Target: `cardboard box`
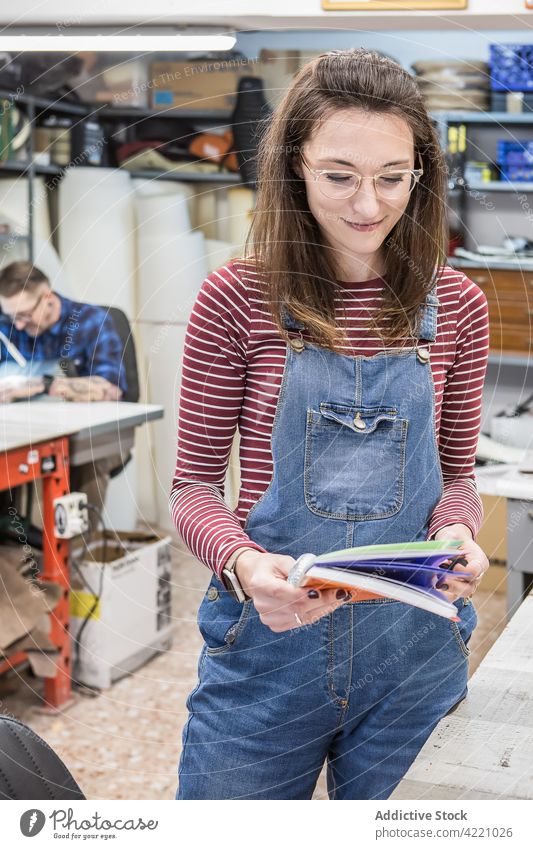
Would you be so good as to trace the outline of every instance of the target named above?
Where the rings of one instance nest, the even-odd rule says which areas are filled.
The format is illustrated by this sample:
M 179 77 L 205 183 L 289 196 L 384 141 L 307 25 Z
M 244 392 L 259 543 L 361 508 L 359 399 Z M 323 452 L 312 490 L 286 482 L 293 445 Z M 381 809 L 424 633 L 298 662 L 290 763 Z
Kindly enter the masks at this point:
M 148 106 L 148 79 L 149 63 L 146 57 L 131 59 L 125 61 L 124 54 L 120 53 L 108 52 L 104 53 L 84 53 L 84 60 L 85 67 L 80 76 L 72 80 L 77 95 L 83 102 L 108 104 L 119 107 L 124 106 L 144 108 Z
M 276 107 L 292 83 L 294 77 L 300 68 L 300 52 L 295 50 L 279 50 L 261 49 L 259 56 L 259 61 L 250 72 L 263 79 L 265 97 L 272 108 Z
M 499 496 L 493 496 L 482 494 L 481 498 L 484 512 L 484 520 L 476 541 L 485 552 L 492 564 L 505 566 L 507 562 L 507 499 Z
M 227 58 L 227 60 L 181 61 L 155 62 L 151 64 L 150 75 L 151 108 L 165 110 L 179 108 L 200 113 L 207 112 L 217 112 L 228 117 L 235 105 L 238 86 L 240 77 L 249 73 L 245 60 Z
M 507 499 L 503 497 L 492 496 L 481 494 L 484 512 L 484 521 L 476 540 L 489 559 L 490 567 L 483 577 L 481 585 L 481 590 L 501 593 L 505 593 L 507 586 Z
M 72 585 L 70 600 L 70 624 L 73 643 L 73 674 L 76 679 L 92 687 L 103 688 L 138 668 L 157 653 L 169 648 L 172 643 L 170 537 L 161 538 L 154 534 L 108 531 L 105 535 L 96 533 L 86 550 L 73 550 Z M 82 627 L 81 642 L 77 639 Z

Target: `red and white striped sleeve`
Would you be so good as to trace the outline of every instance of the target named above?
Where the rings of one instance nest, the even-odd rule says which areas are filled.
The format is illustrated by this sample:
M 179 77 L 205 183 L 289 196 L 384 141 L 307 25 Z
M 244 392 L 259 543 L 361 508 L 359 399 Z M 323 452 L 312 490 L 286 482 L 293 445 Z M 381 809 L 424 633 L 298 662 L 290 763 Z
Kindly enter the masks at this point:
M 208 275 L 202 286 L 189 319 L 184 348 L 178 419 L 177 459 L 170 500 L 170 510 L 175 526 L 186 545 L 195 556 L 218 575 L 226 562 L 235 551 L 244 546 L 265 551 L 245 534 L 237 517 L 224 502 L 224 482 L 233 440 L 243 400 L 246 375 L 246 352 L 250 322 L 250 308 L 243 284 L 227 266 Z
M 481 419 L 482 392 L 488 360 L 489 336 L 488 307 L 486 297 L 476 284 L 463 275 L 462 283 L 456 308 L 455 353 L 453 365 L 447 372 L 443 398 L 439 439 L 439 449 L 444 486 L 443 496 L 432 515 L 428 534 L 431 538 L 441 528 L 450 524 L 460 523 L 468 526 L 475 538 L 482 524 L 483 508 L 475 483 L 474 464 Z

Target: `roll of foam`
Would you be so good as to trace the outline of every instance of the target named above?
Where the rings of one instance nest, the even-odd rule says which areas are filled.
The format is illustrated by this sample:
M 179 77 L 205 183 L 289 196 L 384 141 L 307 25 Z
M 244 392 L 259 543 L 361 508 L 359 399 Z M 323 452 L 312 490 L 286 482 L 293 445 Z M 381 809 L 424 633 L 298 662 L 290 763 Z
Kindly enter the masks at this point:
M 173 322 L 187 320 L 196 296 L 207 273 L 204 235 L 199 232 L 173 236 L 146 235 L 142 230 L 139 234 L 138 257 L 138 321 L 149 321 Z
M 29 230 L 28 212 L 29 208 L 28 181 L 27 177 L 10 178 L 3 176 L 0 182 L 0 224 L 8 219 L 16 225 L 16 233 L 27 234 Z M 33 228 L 34 236 L 45 241 L 50 238 L 51 232 L 48 199 L 48 192 L 43 177 L 35 177 L 34 182 L 34 191 L 32 208 L 33 216 Z M 25 257 L 27 259 L 27 247 Z
M 135 193 L 135 198 L 155 197 L 172 196 L 179 200 L 185 198 L 186 202 L 188 217 L 192 228 L 196 228 L 196 222 L 197 212 L 196 207 L 197 201 L 195 185 L 194 184 L 171 181 L 142 179 L 143 178 L 131 178 L 131 183 Z
M 138 239 L 154 237 L 177 236 L 191 232 L 191 226 L 187 203 L 188 197 L 185 192 L 163 194 L 145 194 L 136 198 L 135 207 L 136 211 Z
M 227 242 L 231 242 L 230 232 L 228 191 L 226 190 L 215 192 L 216 198 L 216 212 L 217 218 L 216 239 Z
M 236 187 L 228 190 L 228 241 L 234 244 L 244 246 L 249 232 L 252 221 L 253 211 L 255 203 L 255 192 L 251 189 L 243 187 Z
M 196 220 L 194 226 L 198 228 L 203 232 L 207 239 L 219 239 L 219 220 L 218 197 L 220 191 L 204 189 L 200 188 L 197 195 L 197 205 L 196 209 L 197 213 Z
M 146 401 L 164 406 L 164 420 L 150 424 L 152 450 L 149 460 L 158 523 L 165 528 L 171 527 L 168 511 L 168 500 L 176 453 L 176 415 L 184 339 L 190 312 L 207 272 L 204 235 L 200 232 L 173 233 L 169 217 L 161 216 L 159 228 L 138 226 L 138 309 L 137 332 L 139 360 L 143 369 L 142 381 L 146 389 Z M 139 223 L 149 220 L 153 212 L 149 197 L 139 197 L 136 202 Z M 140 457 L 140 462 L 146 469 L 147 457 Z
M 230 509 L 234 511 L 238 505 L 241 484 L 240 465 L 240 435 L 237 428 L 234 437 L 228 462 L 224 485 L 224 500 Z
M 143 377 L 148 387 L 147 402 L 163 404 L 165 411 L 164 419 L 149 423 L 151 449 L 149 459 L 149 471 L 152 480 L 156 513 L 155 523 L 166 530 L 175 530 L 169 512 L 168 504 L 171 486 L 175 470 L 177 442 L 177 413 L 181 380 L 183 351 L 186 332 L 186 321 L 179 325 L 167 325 L 145 324 L 141 325 L 142 348 L 145 353 L 143 360 Z M 237 506 L 240 488 L 239 437 L 237 432 L 234 440 L 225 481 L 225 501 L 232 510 Z M 153 505 L 147 505 L 146 522 L 153 509 Z M 141 490 L 147 479 L 146 470 Z
M 173 529 L 168 506 L 171 484 L 175 469 L 177 436 L 177 412 L 181 374 L 181 366 L 187 321 L 180 324 L 142 324 L 140 328 L 143 376 L 147 386 L 147 402 L 161 404 L 164 408 L 164 418 L 150 423 L 152 453 L 150 458 L 157 515 L 156 520 L 158 525 L 166 529 Z
M 50 241 L 34 237 L 34 264 L 46 275 L 54 290 L 68 297 L 74 297 L 74 293 L 69 280 L 65 273 L 56 250 Z M 0 253 L 0 270 L 9 264 L 16 261 L 27 260 L 28 256 L 28 247 L 26 241 L 15 240 L 3 242 L 3 249 Z M 7 216 L 3 216 L 3 222 L 9 224 L 11 232 L 17 232 L 19 223 Z
M 109 481 L 105 499 L 104 516 L 106 527 L 120 531 L 135 531 L 137 523 L 137 519 L 141 516 L 139 506 L 137 502 L 137 493 L 139 489 L 137 485 L 137 466 L 136 455 L 132 452 L 132 457 L 122 472 Z
M 205 249 L 206 256 L 207 272 L 210 273 L 215 270 L 226 264 L 233 258 L 241 256 L 241 246 L 218 240 L 207 239 Z
M 124 310 L 130 319 L 135 313 L 135 219 L 132 189 L 129 174 L 118 169 L 76 167 L 67 171 L 59 187 L 58 218 L 60 255 L 66 272 L 74 287 L 77 299 L 92 303 L 117 306 Z

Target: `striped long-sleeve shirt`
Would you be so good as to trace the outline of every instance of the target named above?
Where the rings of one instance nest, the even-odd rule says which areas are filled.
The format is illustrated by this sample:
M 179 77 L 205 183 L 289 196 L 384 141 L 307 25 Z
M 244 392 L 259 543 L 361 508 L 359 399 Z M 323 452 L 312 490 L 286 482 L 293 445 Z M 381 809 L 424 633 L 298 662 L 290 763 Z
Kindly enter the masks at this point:
M 184 350 L 178 424 L 177 462 L 170 503 L 174 524 L 188 548 L 217 575 L 234 552 L 244 546 L 264 550 L 242 531 L 249 511 L 269 486 L 273 470 L 271 440 L 273 423 L 286 357 L 286 346 L 266 309 L 258 284 L 257 274 L 249 262 L 236 260 L 210 274 L 203 283 L 188 324 Z M 488 314 L 486 298 L 480 289 L 461 272 L 445 266 L 436 290 L 439 301 L 437 338 L 431 346 L 431 366 L 435 389 L 436 410 L 435 422 L 444 486 L 442 497 L 430 519 L 429 537 L 447 524 L 464 523 L 476 537 L 482 521 L 482 505 L 475 485 L 474 462 L 481 417 L 481 397 L 488 357 Z M 369 325 L 369 317 L 381 300 L 383 280 L 379 278 L 359 283 L 341 283 L 342 290 L 337 296 L 337 319 L 346 331 L 351 347 L 342 353 L 371 355 L 383 349 L 383 344 Z M 234 512 L 224 503 L 224 481 L 236 427 L 240 434 L 240 461 L 241 485 L 238 504 Z

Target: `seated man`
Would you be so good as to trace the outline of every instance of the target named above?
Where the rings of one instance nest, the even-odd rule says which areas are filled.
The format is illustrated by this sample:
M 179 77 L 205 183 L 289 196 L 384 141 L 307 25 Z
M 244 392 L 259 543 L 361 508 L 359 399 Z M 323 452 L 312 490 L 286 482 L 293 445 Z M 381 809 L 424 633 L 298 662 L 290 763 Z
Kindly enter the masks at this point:
M 0 401 L 14 401 L 44 392 L 67 401 L 104 401 L 120 399 L 126 388 L 125 370 L 122 362 L 123 346 L 111 317 L 103 307 L 73 301 L 53 291 L 47 277 L 29 262 L 13 262 L 0 272 L 0 329 L 8 343 L 0 338 L 0 363 L 17 360 L 17 350 L 30 364 L 39 361 L 57 361 L 63 369 L 67 363 L 75 366 L 75 377 L 39 377 L 29 379 L 22 384 L 0 391 Z M 99 507 L 103 504 L 109 471 L 122 463 L 119 455 L 71 468 L 71 489 L 85 491 L 90 502 Z
M 51 383 L 47 383 L 45 389 L 50 395 L 62 396 L 69 400 L 114 400 L 120 397 L 126 386 L 122 356 L 123 346 L 112 319 L 104 308 L 90 304 L 75 302 L 53 291 L 46 276 L 29 262 L 13 262 L 0 272 L 0 328 L 27 361 L 53 360 L 74 363 L 77 378 L 58 378 Z M 13 360 L 12 348 L 0 341 L 0 361 Z M 30 395 L 41 391 L 37 385 L 29 389 Z M 95 378 L 104 379 L 90 382 L 78 378 Z

